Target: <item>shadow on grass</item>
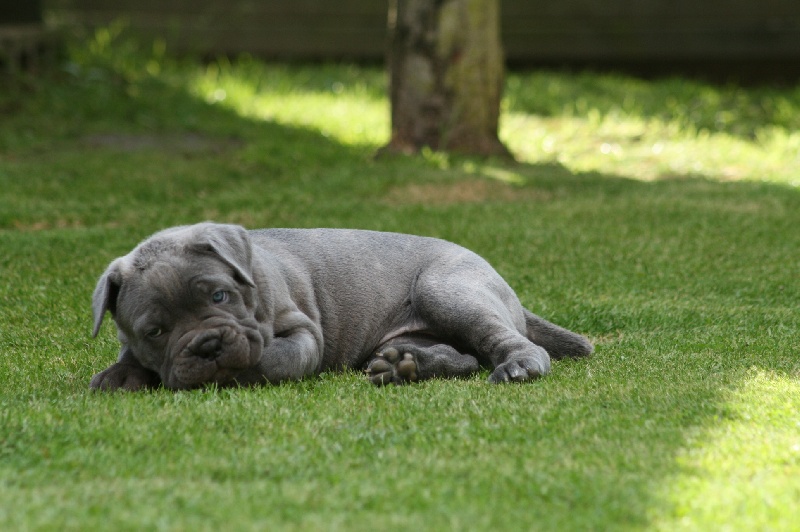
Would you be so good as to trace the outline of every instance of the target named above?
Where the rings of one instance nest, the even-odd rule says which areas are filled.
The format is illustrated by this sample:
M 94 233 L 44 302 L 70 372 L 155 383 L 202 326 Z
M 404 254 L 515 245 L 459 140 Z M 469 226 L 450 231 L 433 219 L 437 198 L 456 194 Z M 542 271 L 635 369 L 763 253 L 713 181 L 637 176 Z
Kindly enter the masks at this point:
M 445 165 L 424 158 L 371 160 L 371 148 L 347 147 L 313 130 L 248 119 L 194 98 L 179 86 L 149 78 L 134 81 L 115 71 L 71 73 L 61 83 L 42 83 L 0 129 L 1 225 L 14 242 L 2 264 L 4 278 L 17 279 L 23 291 L 37 291 L 23 273 L 31 262 L 69 261 L 69 246 L 43 247 L 63 230 L 86 228 L 108 240 L 97 268 L 147 234 L 163 226 L 211 218 L 257 226 L 353 226 L 437 235 L 468 245 L 495 263 L 530 308 L 558 322 L 592 336 L 599 348 L 592 360 L 559 362 L 543 389 L 559 395 L 542 397 L 537 423 L 525 422 L 538 442 L 512 437 L 497 443 L 504 452 L 530 467 L 505 471 L 535 485 L 523 492 L 532 511 L 553 512 L 544 522 L 575 528 L 605 522 L 642 528 L 669 503 L 661 499 L 663 483 L 682 471 L 675 459 L 692 434 L 724 416 L 725 393 L 736 388 L 754 366 L 796 377 L 799 367 L 787 339 L 776 342 L 767 330 L 796 330 L 797 270 L 794 252 L 800 245 L 797 228 L 800 197 L 796 189 L 766 184 L 718 182 L 696 177 L 649 183 L 600 174 L 575 175 L 556 165 L 521 165 L 508 169 L 522 178 L 519 187 L 485 179 L 481 161 L 454 159 Z M 488 182 L 478 193 L 443 203 L 423 194 L 406 202 L 402 192 L 434 181 L 442 185 L 432 193 L 463 187 L 464 179 Z M 45 313 L 32 322 L 14 322 L 19 334 L 44 325 L 52 314 Z M 55 267 L 41 271 L 38 283 L 52 284 L 63 271 Z M 88 292 L 94 278 L 87 274 L 70 282 Z M 51 230 L 42 235 L 17 233 L 14 229 Z M 20 299 L 6 313 L 26 312 Z M 20 376 L 10 393 L 25 393 Z
M 362 181 L 353 177 L 371 158 L 371 150 L 344 146 L 312 129 L 244 119 L 232 110 L 200 100 L 186 91 L 181 81 L 121 71 L 107 64 L 75 66 L 54 74 L 52 79 L 28 79 L 26 91 L 5 95 L 4 125 L 0 130 L 0 155 L 3 165 L 0 181 L 9 200 L 0 206 L 0 227 L 8 229 L 40 229 L 106 225 L 123 226 L 134 224 L 152 230 L 179 220 L 226 219 L 231 221 L 304 225 L 304 218 L 325 210 L 326 201 L 312 208 L 315 197 L 339 193 L 340 199 L 346 196 L 348 188 L 358 189 Z

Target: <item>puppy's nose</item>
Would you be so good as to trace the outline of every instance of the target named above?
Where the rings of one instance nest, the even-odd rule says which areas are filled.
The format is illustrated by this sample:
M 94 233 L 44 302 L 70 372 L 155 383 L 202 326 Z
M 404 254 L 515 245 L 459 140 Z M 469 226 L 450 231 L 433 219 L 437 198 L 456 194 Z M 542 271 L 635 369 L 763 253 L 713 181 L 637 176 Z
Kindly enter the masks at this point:
M 222 341 L 218 338 L 209 338 L 197 346 L 192 350 L 192 354 L 199 357 L 211 359 L 219 357 L 222 353 Z

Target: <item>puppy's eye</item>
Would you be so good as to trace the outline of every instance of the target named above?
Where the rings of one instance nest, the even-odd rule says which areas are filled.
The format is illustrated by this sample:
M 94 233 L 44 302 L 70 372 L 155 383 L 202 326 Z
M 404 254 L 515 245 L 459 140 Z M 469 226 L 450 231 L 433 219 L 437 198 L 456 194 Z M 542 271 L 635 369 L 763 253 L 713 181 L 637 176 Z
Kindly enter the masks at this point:
M 220 290 L 221 291 L 217 291 L 212 294 L 212 301 L 217 304 L 226 302 L 227 301 L 229 297 L 228 292 Z
M 163 330 L 160 328 L 154 328 L 147 331 L 146 334 L 147 338 L 155 339 L 163 335 Z

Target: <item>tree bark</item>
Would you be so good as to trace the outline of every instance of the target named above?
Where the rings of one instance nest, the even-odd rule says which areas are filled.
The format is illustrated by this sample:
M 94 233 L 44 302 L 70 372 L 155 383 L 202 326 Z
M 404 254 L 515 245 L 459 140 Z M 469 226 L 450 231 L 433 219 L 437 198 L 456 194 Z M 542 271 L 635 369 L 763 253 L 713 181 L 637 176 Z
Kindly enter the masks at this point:
M 384 151 L 414 153 L 423 147 L 470 154 L 512 156 L 497 136 L 498 123 L 504 71 L 503 54 L 499 36 L 499 0 L 391 0 L 389 16 L 390 40 L 388 58 L 390 85 L 392 136 Z

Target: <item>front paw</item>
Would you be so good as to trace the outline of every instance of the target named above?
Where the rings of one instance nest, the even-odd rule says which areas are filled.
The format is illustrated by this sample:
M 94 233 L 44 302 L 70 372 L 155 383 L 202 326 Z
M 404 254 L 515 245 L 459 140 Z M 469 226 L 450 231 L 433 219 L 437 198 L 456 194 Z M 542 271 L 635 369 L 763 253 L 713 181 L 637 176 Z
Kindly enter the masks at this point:
M 105 370 L 93 376 L 88 387 L 93 390 L 113 391 L 115 390 L 134 391 L 159 387 L 161 383 L 160 377 L 154 372 L 146 369 L 140 366 L 121 363 L 116 363 Z
M 402 353 L 394 348 L 389 348 L 376 354 L 374 358 L 368 363 L 365 372 L 372 383 L 379 386 L 391 383 L 398 384 L 402 384 L 408 382 L 414 382 L 418 380 L 417 364 L 413 354 L 408 352 Z

